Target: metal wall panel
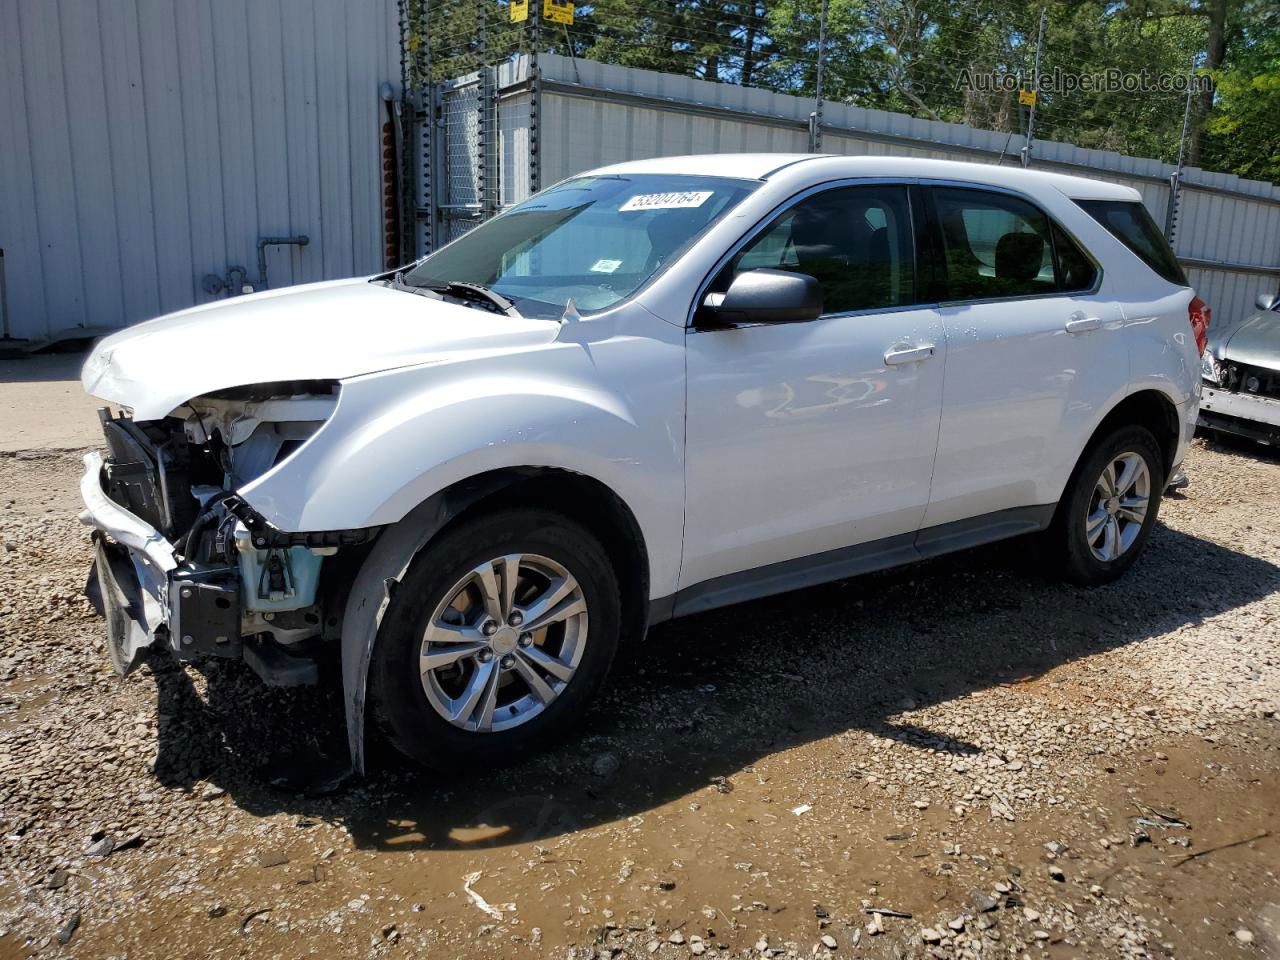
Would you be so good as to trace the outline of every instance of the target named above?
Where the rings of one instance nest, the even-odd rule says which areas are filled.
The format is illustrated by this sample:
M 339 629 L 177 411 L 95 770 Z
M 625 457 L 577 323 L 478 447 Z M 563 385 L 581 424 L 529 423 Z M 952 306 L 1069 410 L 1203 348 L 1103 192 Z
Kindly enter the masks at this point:
M 771 151 L 801 152 L 807 149 L 806 123 L 814 101 L 759 90 L 543 54 L 539 60 L 544 80 L 541 133 L 544 185 L 590 168 L 631 159 L 704 152 Z M 1258 292 L 1275 292 L 1280 283 L 1280 186 L 1189 168 L 1183 171 L 1184 186 L 1174 247 L 1180 257 L 1232 265 L 1221 267 L 1196 266 L 1188 271 L 1193 284 L 1213 310 L 1214 326 L 1236 322 L 1251 313 Z M 1019 137 L 837 103 L 824 104 L 823 152 L 856 155 L 892 155 L 989 162 L 1017 163 L 1022 141 Z M 1174 166 L 1155 160 L 1036 139 L 1032 166 L 1135 187 L 1158 224 L 1163 224 Z
M 610 102 L 604 99 L 589 100 L 546 94 L 542 106 L 543 182 L 546 186 L 584 169 L 628 160 L 670 155 L 728 152 L 793 152 L 805 150 L 806 136 L 803 132 L 741 122 L 730 118 L 706 118 L 674 110 L 658 109 Z
M 399 46 L 395 0 L 358 4 L 323 0 L 0 0 L 0 246 L 5 250 L 12 334 L 35 340 L 100 332 L 212 299 L 201 287 L 202 276 L 240 264 L 256 282 L 258 236 L 307 234 L 310 245 L 267 249 L 271 287 L 375 271 L 382 266 L 381 127 L 386 112 L 378 91 L 383 82 L 399 83 Z

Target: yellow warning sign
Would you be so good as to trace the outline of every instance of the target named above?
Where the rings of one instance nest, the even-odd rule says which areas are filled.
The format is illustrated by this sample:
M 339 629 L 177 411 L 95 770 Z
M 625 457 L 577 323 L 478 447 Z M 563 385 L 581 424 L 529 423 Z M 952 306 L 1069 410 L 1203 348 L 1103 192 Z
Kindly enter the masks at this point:
M 543 16 L 546 20 L 567 25 L 572 25 L 574 21 L 574 0 L 543 0 Z
M 529 14 L 529 0 L 510 0 L 510 18 L 512 22 L 522 22 L 527 21 Z
M 1029 106 L 1035 105 L 1037 98 L 1037 91 L 1033 90 L 1019 90 L 1019 104 Z

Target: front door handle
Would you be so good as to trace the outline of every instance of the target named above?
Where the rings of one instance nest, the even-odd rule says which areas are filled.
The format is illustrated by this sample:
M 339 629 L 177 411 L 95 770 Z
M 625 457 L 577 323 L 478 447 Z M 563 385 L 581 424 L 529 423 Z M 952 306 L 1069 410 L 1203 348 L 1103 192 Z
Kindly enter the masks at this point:
M 888 365 L 898 365 L 921 361 L 931 358 L 934 354 L 935 344 L 925 344 L 913 347 L 893 347 L 884 354 L 884 362 Z
M 1065 323 L 1065 327 L 1067 331 L 1074 334 L 1083 333 L 1099 329 L 1101 326 L 1101 318 L 1094 316 L 1087 316 L 1080 312 L 1076 312 L 1069 317 Z

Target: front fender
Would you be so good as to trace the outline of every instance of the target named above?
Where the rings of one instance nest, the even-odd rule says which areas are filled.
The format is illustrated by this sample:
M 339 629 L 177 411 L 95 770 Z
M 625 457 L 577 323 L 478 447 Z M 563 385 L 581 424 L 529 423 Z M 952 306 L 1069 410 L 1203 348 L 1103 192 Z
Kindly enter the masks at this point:
M 553 467 L 587 475 L 613 490 L 630 508 L 650 549 L 651 590 L 659 597 L 675 591 L 683 521 L 684 370 L 681 332 L 655 319 L 669 338 L 620 336 L 596 343 L 555 343 L 516 353 L 464 356 L 440 363 L 381 372 L 344 381 L 336 409 L 325 425 L 291 456 L 239 492 L 273 526 L 290 532 L 361 528 L 395 524 L 433 496 L 463 480 L 496 470 L 521 467 Z
M 273 525 L 290 532 L 387 525 L 357 573 L 344 612 L 341 645 L 345 711 L 353 766 L 364 772 L 368 666 L 381 621 L 396 587 L 413 559 L 449 519 L 511 478 L 502 468 L 541 466 L 570 470 L 592 477 L 612 489 L 632 511 L 649 552 L 650 598 L 676 592 L 683 522 L 684 371 L 681 330 L 669 341 L 632 337 L 591 344 L 556 344 L 518 355 L 479 357 L 375 374 L 345 381 L 332 418 L 296 454 L 240 492 Z

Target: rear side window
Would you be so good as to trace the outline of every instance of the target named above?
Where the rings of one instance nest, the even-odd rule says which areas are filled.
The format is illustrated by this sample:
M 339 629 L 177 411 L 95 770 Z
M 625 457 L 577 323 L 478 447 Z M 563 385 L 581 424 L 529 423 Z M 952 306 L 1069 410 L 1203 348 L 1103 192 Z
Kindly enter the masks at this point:
M 1188 281 L 1171 248 L 1156 226 L 1144 205 L 1137 201 L 1075 200 L 1077 204 L 1141 259 L 1158 275 L 1169 282 L 1181 286 L 1189 286 Z
M 1004 194 L 960 188 L 934 188 L 932 192 L 936 221 L 941 240 L 946 289 L 945 300 L 972 300 L 1048 294 L 1058 291 L 1052 232 L 1047 216 L 1031 204 Z
M 1055 223 L 1052 228 L 1055 252 L 1058 265 L 1060 286 L 1064 292 L 1092 290 L 1096 280 L 1097 270 L 1092 261 L 1085 255 L 1077 244 Z

